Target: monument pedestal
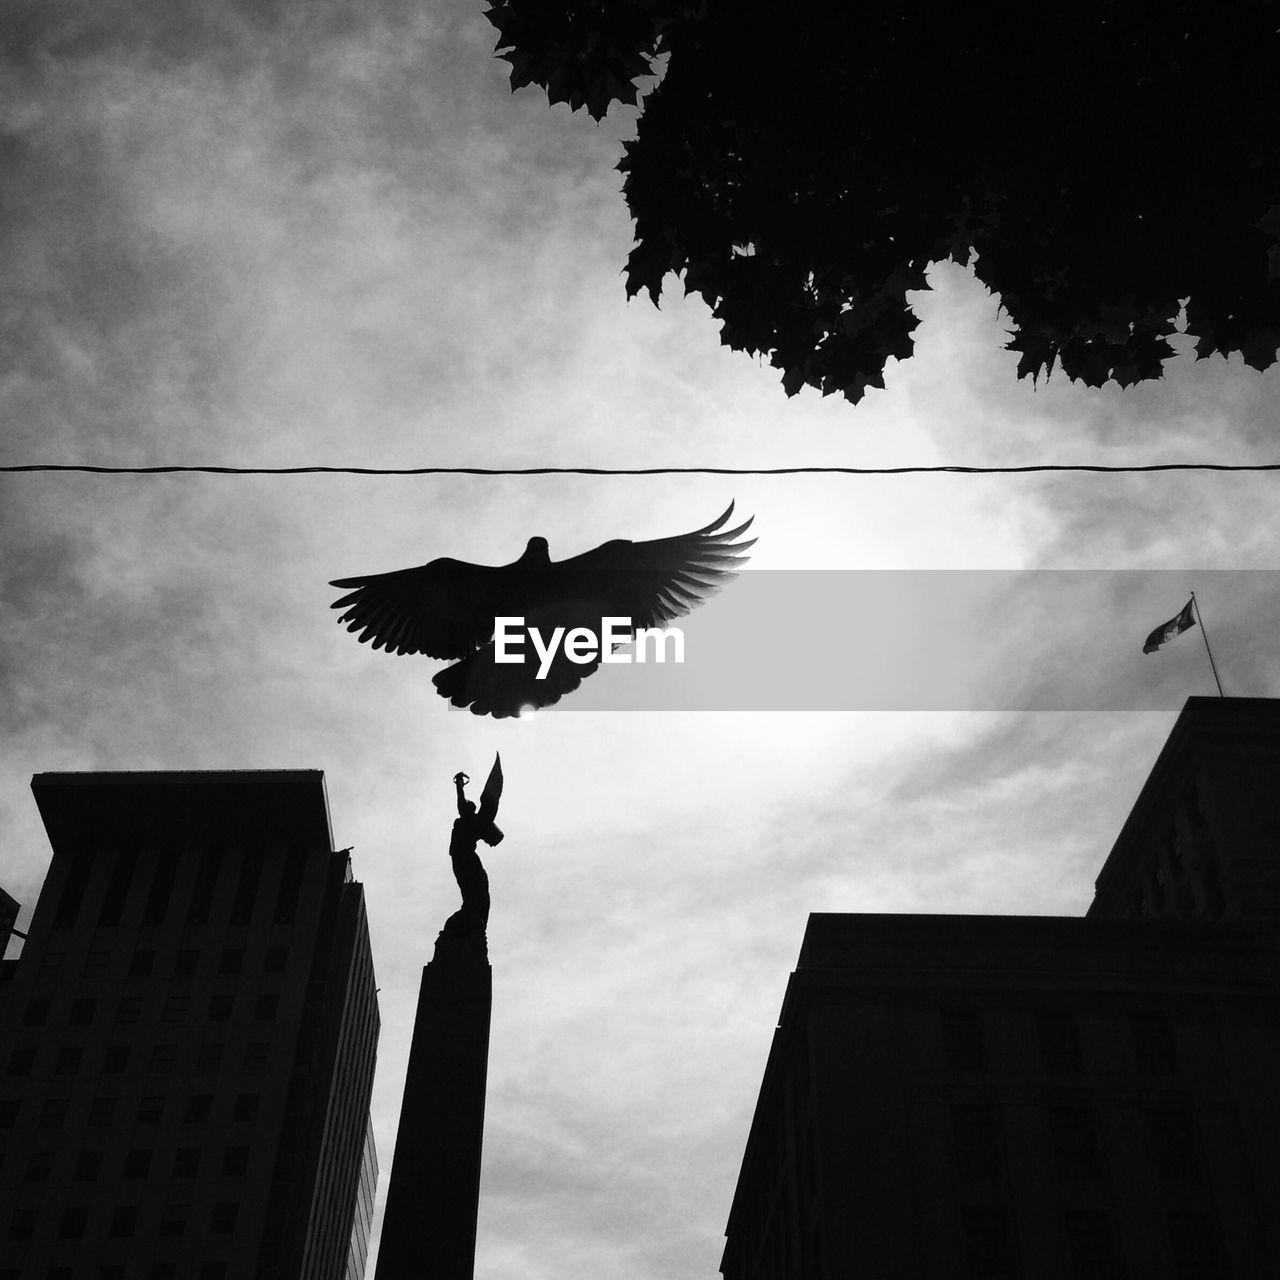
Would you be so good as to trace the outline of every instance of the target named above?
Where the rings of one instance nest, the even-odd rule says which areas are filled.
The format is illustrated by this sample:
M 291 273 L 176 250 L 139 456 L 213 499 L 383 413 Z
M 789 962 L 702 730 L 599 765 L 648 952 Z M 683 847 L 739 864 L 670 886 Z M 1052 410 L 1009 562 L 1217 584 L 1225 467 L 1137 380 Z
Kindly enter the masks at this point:
M 437 940 L 435 956 L 423 972 L 378 1255 L 376 1280 L 473 1280 L 493 980 L 483 932 L 452 936 L 447 929 Z

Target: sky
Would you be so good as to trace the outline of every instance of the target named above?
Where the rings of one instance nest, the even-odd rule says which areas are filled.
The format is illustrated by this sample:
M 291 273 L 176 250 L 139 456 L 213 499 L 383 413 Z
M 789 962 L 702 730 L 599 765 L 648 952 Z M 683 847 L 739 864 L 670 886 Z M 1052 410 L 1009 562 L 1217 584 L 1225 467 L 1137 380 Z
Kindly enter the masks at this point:
M 446 855 L 456 770 L 482 776 L 502 752 L 504 845 L 489 854 L 494 999 L 477 1260 L 484 1280 L 595 1274 L 669 1280 L 712 1277 L 773 1028 L 810 911 L 1082 914 L 1093 880 L 1186 696 L 1215 690 L 1197 632 L 1144 658 L 1141 641 L 1197 591 L 1227 694 L 1276 695 L 1274 476 L 1182 473 L 1151 475 L 827 477 L 300 477 L 0 475 L 0 883 L 31 913 L 50 855 L 28 784 L 47 770 L 323 768 L 337 847 L 348 847 L 366 892 L 383 1023 L 372 1109 L 385 1195 L 420 970 L 458 897 Z M 789 401 L 768 365 L 722 347 L 706 307 L 670 284 L 660 307 L 626 299 L 621 271 L 633 237 L 614 168 L 636 116 L 616 107 L 601 127 L 529 89 L 513 96 L 476 3 L 14 0 L 0 64 L 0 464 L 597 467 L 1269 462 L 1279 379 L 1232 360 L 1177 358 L 1161 382 L 1125 391 L 1017 381 L 997 300 L 956 264 L 935 266 L 918 301 L 917 351 L 856 407 L 806 391 Z M 376 653 L 333 624 L 331 579 L 419 564 L 440 555 L 502 564 L 540 533 L 561 558 L 615 537 L 656 538 L 704 526 L 732 501 L 755 520 L 751 569 L 697 616 L 726 627 L 735 592 L 824 572 L 848 587 L 830 623 L 851 640 L 888 634 L 864 573 L 911 586 L 916 628 L 956 640 L 965 680 L 898 698 L 884 710 L 857 694 L 840 710 L 772 710 L 839 639 L 785 615 L 737 662 L 730 710 L 637 710 L 598 673 L 565 708 L 500 723 L 450 709 L 432 690 L 432 661 Z M 961 590 L 966 608 L 919 595 L 922 570 Z

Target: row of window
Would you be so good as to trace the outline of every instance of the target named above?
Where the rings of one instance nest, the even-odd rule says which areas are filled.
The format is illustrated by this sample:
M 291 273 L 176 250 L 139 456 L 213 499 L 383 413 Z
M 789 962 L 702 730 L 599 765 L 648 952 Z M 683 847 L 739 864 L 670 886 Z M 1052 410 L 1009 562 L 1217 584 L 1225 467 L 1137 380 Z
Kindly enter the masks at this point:
M 112 927 L 120 924 L 129 892 L 138 881 L 138 854 L 127 849 L 114 854 L 105 853 L 71 859 L 54 918 L 55 927 L 89 926 Z M 228 860 L 226 852 L 212 848 L 199 853 L 178 856 L 200 859 L 185 913 L 186 924 L 201 925 L 208 923 L 218 882 Z M 171 922 L 178 857 L 159 857 L 142 906 L 141 923 L 146 926 L 160 926 Z M 259 886 L 265 854 L 247 852 L 240 861 L 239 875 L 229 913 L 230 924 L 249 925 L 261 901 Z M 286 854 L 272 919 L 278 925 L 294 922 L 307 855 L 299 849 Z M 82 904 L 93 872 L 109 875 L 95 923 L 80 920 Z
M 1070 1181 L 1099 1181 L 1104 1176 L 1104 1154 L 1097 1113 L 1093 1108 L 1082 1104 L 1047 1107 L 1045 1114 L 1058 1177 Z M 1195 1181 L 1202 1176 L 1202 1162 L 1192 1114 L 1180 1107 L 1158 1107 L 1145 1110 L 1148 1152 L 1158 1177 L 1165 1181 Z M 1004 1174 L 995 1106 L 984 1103 L 964 1103 L 950 1106 L 957 1173 L 965 1179 L 995 1179 Z
M 206 1123 L 214 1121 L 253 1122 L 258 1116 L 260 1096 L 257 1092 L 243 1092 L 234 1096 L 229 1115 L 214 1115 L 215 1095 L 206 1093 L 192 1094 L 186 1099 L 182 1119 L 184 1123 Z M 159 1124 L 163 1119 L 167 1101 L 172 1100 L 162 1095 L 148 1095 L 139 1099 L 135 1122 L 140 1125 Z M 43 1099 L 39 1120 L 42 1126 L 61 1124 L 66 1120 L 70 1100 L 64 1096 Z M 92 1099 L 88 1119 L 90 1126 L 110 1124 L 115 1117 L 118 1099 L 110 1096 L 99 1096 Z M 12 1128 L 17 1122 L 19 1099 L 1 1099 L 0 1104 L 0 1128 Z
M 154 1045 L 149 1055 L 148 1070 L 153 1074 L 167 1074 L 175 1069 L 179 1055 L 179 1045 L 173 1041 Z M 84 1051 L 83 1046 L 65 1045 L 57 1048 L 53 1063 L 53 1075 L 78 1075 L 82 1066 Z M 103 1054 L 101 1074 L 123 1074 L 132 1067 L 132 1045 L 110 1045 Z M 205 1042 L 198 1047 L 194 1069 L 199 1072 L 216 1072 L 223 1067 L 226 1045 L 220 1042 Z M 19 1046 L 11 1051 L 7 1074 L 11 1078 L 24 1078 L 30 1076 L 34 1069 L 37 1050 L 35 1046 Z M 259 1041 L 246 1044 L 241 1064 L 244 1071 L 258 1071 L 265 1068 L 269 1055 L 269 1042 Z
M 23 1242 L 32 1239 L 39 1227 L 46 1225 L 42 1220 L 43 1214 L 57 1239 L 78 1240 L 84 1237 L 90 1207 L 82 1205 L 46 1210 L 41 1205 L 23 1205 L 15 1208 L 10 1216 L 8 1239 L 13 1242 Z M 158 1234 L 163 1237 L 184 1235 L 195 1222 L 192 1205 L 184 1203 L 170 1203 L 162 1207 L 158 1225 Z M 107 1237 L 130 1239 L 137 1233 L 141 1207 L 137 1205 L 117 1205 L 111 1211 L 107 1229 Z M 220 1201 L 213 1204 L 208 1214 L 205 1229 L 212 1234 L 229 1234 L 235 1230 L 240 1204 L 236 1201 Z
M 1083 1073 L 1085 1066 L 1075 1014 L 1067 1008 L 1040 1008 L 1033 1012 L 1035 1039 L 1041 1068 L 1048 1074 L 1070 1075 Z M 1167 1015 L 1161 1011 L 1132 1011 L 1128 1018 L 1134 1063 L 1139 1073 L 1148 1076 L 1172 1075 L 1178 1072 L 1178 1054 L 1172 1026 Z M 948 1069 L 955 1071 L 986 1071 L 989 1059 L 982 1009 L 970 1007 L 952 1007 L 941 1010 L 944 1057 Z
M 187 977 L 199 973 L 201 957 L 214 954 L 209 949 L 179 948 L 172 956 L 171 973 Z M 140 946 L 129 955 L 128 976 L 151 976 L 156 970 L 157 950 Z M 244 966 L 245 949 L 238 947 L 221 948 L 217 956 L 216 973 L 220 975 L 240 974 Z M 64 978 L 72 967 L 68 962 L 68 953 L 61 950 L 48 950 L 40 957 L 39 972 L 42 976 L 56 974 Z M 85 974 L 100 973 L 109 966 L 113 952 L 107 949 L 94 949 L 85 956 L 84 969 Z M 287 948 L 270 946 L 263 955 L 263 972 L 282 972 L 287 960 Z
M 102 1264 L 93 1274 L 94 1280 L 189 1280 L 225 1280 L 229 1270 L 228 1261 L 216 1259 L 206 1259 L 198 1264 L 181 1268 L 175 1263 L 165 1262 L 152 1264 L 144 1273 L 133 1264 L 127 1267 L 120 1264 Z M 0 1265 L 0 1280 L 31 1280 L 37 1273 L 40 1280 L 72 1280 L 73 1275 L 86 1276 L 83 1266 L 75 1269 L 68 1266 L 41 1267 L 38 1273 Z
M 1120 1280 L 1125 1273 L 1122 1252 L 1112 1216 L 1107 1210 L 1077 1209 L 1064 1212 L 1062 1226 L 1065 1258 L 1072 1280 Z M 985 1206 L 963 1209 L 962 1220 L 969 1280 L 1014 1280 L 1019 1275 L 1011 1225 L 1007 1211 L 1003 1207 Z M 1216 1228 L 1210 1214 L 1192 1211 L 1172 1211 L 1165 1216 L 1166 1242 L 1172 1267 L 1169 1280 L 1218 1280 L 1223 1273 Z M 1142 1261 L 1148 1265 L 1154 1261 L 1148 1257 Z
M 162 1025 L 177 1025 L 189 1020 L 191 997 L 185 992 L 166 995 L 161 1008 L 160 1021 Z M 144 995 L 139 993 L 128 993 L 120 996 L 115 1009 L 115 1025 L 132 1025 L 139 1022 L 144 1008 Z M 39 1028 L 49 1025 L 53 1002 L 47 998 L 29 999 L 23 1014 L 22 1025 L 29 1028 Z M 230 1020 L 235 993 L 221 992 L 209 997 L 207 1020 L 213 1022 Z M 253 1019 L 273 1019 L 278 1012 L 279 992 L 260 992 L 254 998 Z M 68 1025 L 85 1025 L 93 1020 L 94 1000 L 87 998 L 79 998 L 73 1001 L 68 1012 Z
M 160 1171 L 155 1168 L 154 1151 L 149 1148 L 135 1148 L 125 1154 L 123 1177 L 128 1180 L 160 1176 Z M 193 1178 L 199 1175 L 204 1149 L 199 1147 L 180 1147 L 174 1153 L 169 1174 L 175 1178 Z M 77 1181 L 95 1181 L 101 1174 L 106 1154 L 103 1150 L 84 1150 L 76 1155 L 72 1168 L 72 1180 Z M 31 1154 L 25 1171 L 24 1185 L 37 1185 L 47 1183 L 51 1177 L 54 1157 L 51 1151 L 38 1151 Z M 223 1150 L 219 1171 L 222 1177 L 241 1177 L 247 1172 L 250 1150 L 248 1146 L 229 1146 Z

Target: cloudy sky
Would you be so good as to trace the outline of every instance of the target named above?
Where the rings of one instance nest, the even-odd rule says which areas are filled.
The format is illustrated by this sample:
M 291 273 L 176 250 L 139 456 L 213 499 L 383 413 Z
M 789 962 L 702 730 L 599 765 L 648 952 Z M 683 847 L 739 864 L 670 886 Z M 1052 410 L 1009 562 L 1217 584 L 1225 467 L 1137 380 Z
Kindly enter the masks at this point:
M 502 847 L 491 854 L 494 1009 L 477 1274 L 491 1280 L 596 1274 L 681 1280 L 716 1275 L 724 1226 L 770 1037 L 809 911 L 1081 913 L 1097 870 L 1185 696 L 1214 692 L 1198 633 L 1143 658 L 1142 638 L 1198 591 L 1228 694 L 1277 693 L 1271 577 L 1276 562 L 1272 476 L 426 478 L 22 475 L 0 475 L 0 818 L 3 885 L 31 911 L 49 856 L 28 783 L 41 770 L 324 768 L 338 847 L 349 845 L 367 893 L 384 1025 L 373 1105 L 385 1195 L 419 971 L 457 897 L 446 855 L 455 770 L 482 776 L 497 749 L 506 767 Z M 620 271 L 632 238 L 614 167 L 634 116 L 615 112 L 601 128 L 528 90 L 513 97 L 476 3 L 31 0 L 12 4 L 0 89 L 4 185 L 0 208 L 0 463 L 426 466 L 781 466 L 1277 460 L 1270 440 L 1279 381 L 1233 362 L 1178 360 L 1162 383 L 1125 392 L 1017 382 L 995 299 L 957 266 L 933 270 L 915 355 L 855 409 L 809 392 L 787 401 L 774 370 L 724 348 L 701 302 L 626 303 Z M 892 610 L 848 572 L 896 570 L 919 633 L 953 636 L 963 680 L 897 697 L 824 711 L 612 711 L 605 670 L 585 686 L 598 705 L 494 724 L 447 708 L 430 687 L 431 662 L 374 653 L 334 625 L 328 579 L 416 564 L 441 554 L 499 564 L 539 532 L 564 556 L 612 537 L 662 537 L 707 523 L 733 499 L 756 520 L 752 574 L 703 610 L 708 625 L 757 583 L 826 570 L 846 591 L 822 628 L 791 618 L 736 662 L 735 706 L 758 708 L 840 650 L 830 631 L 875 640 Z M 1075 576 L 946 574 L 932 608 L 915 571 L 1055 570 Z

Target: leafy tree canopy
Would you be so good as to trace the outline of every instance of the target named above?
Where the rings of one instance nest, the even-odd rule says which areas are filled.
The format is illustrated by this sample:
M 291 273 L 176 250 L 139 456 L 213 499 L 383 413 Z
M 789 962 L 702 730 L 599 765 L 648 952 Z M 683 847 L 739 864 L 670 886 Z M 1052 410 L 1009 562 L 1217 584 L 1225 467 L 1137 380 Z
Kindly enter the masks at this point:
M 744 0 L 490 0 L 488 12 L 515 89 L 530 84 L 600 120 L 613 102 L 636 103 L 638 80 L 660 70 L 619 166 L 637 237 L 625 271 L 628 297 L 646 290 L 656 304 L 668 273 L 707 300 L 728 346 L 769 357 L 790 396 L 806 384 L 857 403 L 868 386 L 882 386 L 886 360 L 910 355 L 917 322 L 905 295 L 925 287 L 925 269 L 936 260 L 969 261 L 1009 314 L 1020 377 L 1060 369 L 1091 386 L 1159 378 L 1181 308 L 1198 356 L 1239 352 L 1255 370 L 1270 367 L 1280 349 L 1280 8 L 1269 0 L 1240 0 L 1227 6 L 1180 0 L 1150 6 L 1116 0 L 935 6 L 837 0 L 793 6 Z

